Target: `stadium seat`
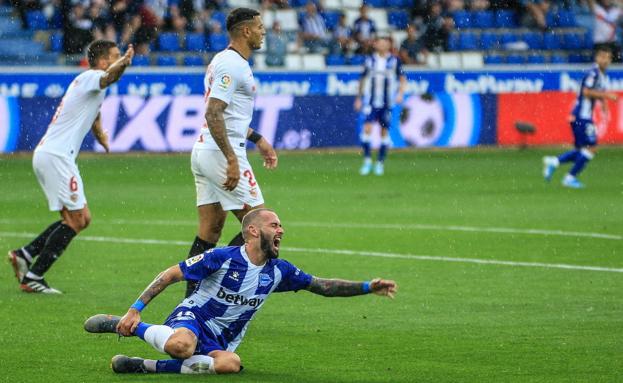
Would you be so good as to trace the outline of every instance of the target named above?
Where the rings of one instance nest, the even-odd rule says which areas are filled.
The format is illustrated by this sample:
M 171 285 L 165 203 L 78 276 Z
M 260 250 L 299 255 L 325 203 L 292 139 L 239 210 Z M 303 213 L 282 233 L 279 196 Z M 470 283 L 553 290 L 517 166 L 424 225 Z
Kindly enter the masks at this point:
M 503 47 L 506 44 L 517 42 L 519 39 L 518 35 L 516 33 L 512 32 L 508 31 L 510 32 L 505 32 L 500 35 L 500 42 Z
M 303 7 L 307 4 L 307 0 L 289 0 L 289 2 L 290 6 L 294 8 Z
M 572 33 L 574 32 L 570 33 L 565 33 L 562 38 L 563 43 L 563 47 L 564 49 L 573 50 L 577 50 L 582 49 L 584 44 L 582 35 L 578 33 Z
M 568 62 L 566 57 L 560 54 L 552 54 L 550 58 L 550 63 L 555 64 L 564 64 Z
M 209 37 L 209 50 L 212 51 L 219 51 L 223 50 L 228 47 L 229 42 L 228 37 L 226 34 L 222 33 L 220 34 L 211 34 Z
M 453 17 L 456 29 L 460 30 L 461 29 L 467 29 L 472 27 L 472 23 L 471 16 L 470 12 L 466 11 L 459 10 L 454 12 Z
M 491 65 L 502 64 L 503 62 L 502 56 L 498 54 L 489 54 L 491 55 L 486 55 L 484 58 L 484 63 L 488 65 Z
M 498 10 L 495 14 L 495 26 L 498 28 L 516 28 L 517 26 L 516 16 L 514 12 L 509 10 Z
M 494 16 L 493 12 L 489 11 L 478 11 L 473 13 L 473 26 L 477 28 L 487 29 L 488 28 L 493 28 L 495 24 L 494 21 Z
M 284 9 L 275 11 L 275 20 L 280 22 L 283 31 L 295 31 L 299 29 L 299 25 L 298 16 L 296 11 L 291 9 Z
M 186 50 L 196 52 L 205 51 L 206 47 L 206 41 L 205 37 L 203 33 L 187 33 L 185 41 L 185 46 Z
M 50 36 L 50 50 L 53 52 L 61 52 L 63 49 L 63 34 L 59 32 L 57 33 L 52 33 Z
M 322 70 L 326 68 L 325 57 L 321 54 L 306 54 L 302 56 L 303 69 L 308 70 Z
M 43 12 L 39 10 L 34 10 L 36 11 L 31 11 L 27 12 L 26 17 L 28 28 L 31 30 L 43 30 L 48 29 L 48 22 Z
M 398 10 L 396 11 L 389 11 L 388 16 L 388 20 L 389 24 L 393 26 L 394 28 L 403 30 L 406 29 L 409 22 L 409 16 L 407 12 L 403 10 Z
M 203 66 L 204 64 L 203 58 L 202 56 L 194 55 L 186 55 L 183 60 L 184 66 Z
M 583 55 L 579 53 L 570 53 L 568 57 L 568 62 L 571 63 L 582 63 L 584 62 Z
M 524 55 L 518 54 L 509 54 L 506 58 L 506 63 L 509 64 L 514 65 L 523 64 L 525 63 L 525 59 Z
M 386 6 L 390 8 L 407 8 L 411 5 L 405 4 L 408 2 L 401 0 L 386 0 Z
M 294 70 L 298 70 L 302 69 L 302 59 L 301 55 L 297 54 L 287 54 L 285 60 L 285 67 L 288 69 Z
M 157 57 L 157 65 L 160 66 L 176 66 L 177 64 L 177 60 L 175 56 L 163 55 Z
M 224 12 L 216 11 L 211 15 L 211 20 L 217 22 L 221 25 L 223 31 L 227 30 L 226 29 L 226 20 L 227 16 Z
M 386 0 L 364 0 L 364 3 L 371 7 L 381 8 L 386 6 L 385 1 Z
M 340 0 L 325 0 L 324 3 L 324 8 L 329 9 L 335 9 L 333 10 L 341 9 L 342 7 L 342 1 Z M 304 5 L 307 4 L 307 0 Z
M 529 48 L 534 50 L 538 50 L 542 49 L 543 45 L 543 38 L 541 33 L 537 32 L 527 32 L 523 34 L 522 39 L 528 46 Z
M 555 32 L 551 31 L 553 32 L 546 32 L 543 37 L 543 48 L 547 50 L 556 50 L 561 48 L 561 42 L 560 35 Z
M 334 11 L 327 11 L 322 14 L 327 29 L 332 30 L 337 26 L 339 22 L 340 12 Z
M 499 43 L 497 34 L 493 32 L 482 32 L 481 34 L 480 41 L 480 45 L 481 49 L 486 50 L 491 50 L 498 49 L 499 47 Z
M 365 61 L 366 57 L 365 55 L 354 54 L 348 61 L 348 64 L 351 65 L 363 65 Z
M 545 64 L 546 61 L 544 56 L 540 54 L 530 54 L 527 59 L 527 63 L 532 64 Z
M 459 35 L 459 49 L 464 51 L 467 50 L 474 50 L 478 49 L 479 45 L 479 41 L 478 37 L 475 33 L 471 32 L 464 32 Z
M 555 26 L 562 28 L 573 28 L 577 26 L 577 23 L 575 18 L 575 14 L 572 10 L 559 9 L 557 14 L 555 18 Z
M 169 52 L 176 52 L 180 50 L 180 46 L 178 36 L 177 34 L 170 32 L 166 32 L 160 34 L 158 38 L 158 45 L 160 51 Z
M 326 65 L 329 66 L 339 66 L 346 65 L 346 60 L 344 56 L 343 55 L 335 54 L 331 54 L 333 55 L 328 55 L 326 58 Z
M 146 66 L 150 66 L 150 57 L 146 55 L 136 55 L 132 60 L 132 66 L 140 66 L 138 67 Z
M 587 30 L 584 35 L 584 41 L 583 48 L 586 49 L 593 49 L 594 44 L 593 39 L 593 33 L 591 30 Z
M 389 28 L 388 20 L 387 11 L 384 9 L 373 8 L 368 11 L 369 18 L 374 21 L 377 31 L 387 31 Z
M 448 50 L 451 51 L 455 51 L 459 50 L 459 46 L 460 34 L 458 33 L 452 33 L 448 38 L 447 44 L 448 46 Z

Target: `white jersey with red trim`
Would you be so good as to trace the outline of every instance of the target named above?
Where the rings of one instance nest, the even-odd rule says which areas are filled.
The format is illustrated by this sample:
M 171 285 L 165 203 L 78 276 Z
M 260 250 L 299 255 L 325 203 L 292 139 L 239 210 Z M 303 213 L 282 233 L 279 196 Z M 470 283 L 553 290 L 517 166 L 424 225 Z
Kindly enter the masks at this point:
M 232 147 L 237 154 L 246 154 L 246 136 L 253 115 L 256 85 L 249 63 L 235 49 L 229 48 L 217 54 L 208 66 L 204 80 L 206 105 L 210 98 L 216 98 L 228 104 L 223 113 L 225 123 L 226 132 Z M 194 147 L 200 148 L 218 150 L 220 149 L 214 140 L 206 123 L 204 123 L 199 139 Z
M 106 71 L 90 69 L 82 73 L 75 78 L 69 86 L 51 121 L 46 133 L 35 150 L 49 153 L 73 159 L 77 157 L 84 138 L 91 128 L 99 112 L 106 93 L 105 89 L 100 89 L 100 79 Z

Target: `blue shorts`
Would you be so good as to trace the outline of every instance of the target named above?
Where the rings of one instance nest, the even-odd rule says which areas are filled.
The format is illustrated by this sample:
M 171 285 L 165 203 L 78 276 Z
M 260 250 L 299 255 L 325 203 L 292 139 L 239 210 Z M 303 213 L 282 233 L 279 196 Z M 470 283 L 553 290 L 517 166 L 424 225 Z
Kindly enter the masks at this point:
M 226 348 L 213 336 L 211 331 L 203 326 L 201 321 L 193 311 L 186 307 L 177 307 L 169 316 L 163 324 L 174 329 L 180 328 L 184 328 L 188 329 L 194 333 L 198 340 L 194 355 L 206 355 L 215 350 L 225 350 Z
M 597 145 L 597 141 L 596 130 L 594 125 L 591 121 L 583 120 L 579 120 L 571 122 L 571 126 L 573 131 L 574 137 L 574 144 L 576 148 L 580 148 L 588 146 L 593 146 Z
M 369 122 L 378 121 L 381 127 L 385 129 L 388 129 L 390 125 L 389 123 L 390 119 L 390 110 L 387 108 L 372 108 L 369 113 L 365 114 L 365 123 Z

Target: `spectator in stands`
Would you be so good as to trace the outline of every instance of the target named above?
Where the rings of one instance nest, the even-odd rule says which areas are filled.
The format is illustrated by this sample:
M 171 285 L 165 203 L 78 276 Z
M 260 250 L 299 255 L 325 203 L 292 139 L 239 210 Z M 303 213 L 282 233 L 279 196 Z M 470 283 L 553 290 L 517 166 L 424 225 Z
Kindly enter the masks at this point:
M 589 5 L 594 16 L 593 41 L 596 49 L 600 47 L 608 47 L 612 52 L 614 62 L 621 62 L 621 45 L 618 38 L 617 29 L 623 15 L 621 7 L 610 0 L 589 0 Z
M 117 34 L 110 16 L 108 2 L 103 0 L 97 0 L 92 2 L 89 11 L 89 16 L 93 23 L 92 35 L 95 40 L 103 40 L 116 41 Z
M 353 43 L 353 33 L 351 28 L 347 23 L 346 15 L 342 12 L 339 17 L 338 23 L 334 29 L 332 33 L 331 52 L 334 54 L 346 54 L 350 53 Z
M 327 30 L 324 20 L 321 15 L 317 12 L 317 8 L 314 2 L 311 1 L 306 4 L 306 11 L 302 20 L 302 32 L 299 34 L 304 46 L 311 52 L 316 53 L 328 47 L 330 36 Z
M 264 9 L 286 9 L 290 7 L 289 4 L 288 0 L 261 0 L 261 8 Z
M 547 23 L 546 15 L 551 10 L 551 4 L 549 0 L 526 0 L 524 3 L 524 7 L 526 11 L 523 14 L 522 24 L 526 27 L 531 28 L 538 28 L 542 30 L 546 30 L 550 27 Z
M 147 1 L 139 7 L 137 15 L 133 15 L 130 21 L 131 31 L 135 31 L 133 40 L 136 54 L 141 55 L 145 55 L 149 53 L 150 49 L 150 44 L 154 42 L 157 36 L 157 32 L 162 29 L 164 25 L 163 12 L 159 4 L 155 1 L 153 2 Z
M 490 8 L 490 4 L 489 0 L 472 0 L 470 4 L 470 10 L 473 11 L 485 11 L 489 9 Z
M 10 0 L 10 2 L 18 11 L 22 24 L 23 29 L 28 29 L 27 19 L 27 15 L 28 11 L 38 10 L 42 8 L 38 0 Z
M 465 10 L 466 9 L 465 2 L 464 0 L 444 0 L 443 3 L 442 7 L 446 12 L 451 14 L 457 11 Z
M 441 4 L 437 2 L 430 3 L 430 9 L 424 21 L 425 25 L 425 29 L 421 39 L 423 45 L 426 50 L 432 52 L 439 52 L 447 50 L 447 44 L 449 36 L 454 27 L 453 19 L 448 14 L 443 14 Z
M 422 64 L 425 62 L 425 55 L 424 48 L 421 41 L 418 37 L 418 32 L 416 28 L 413 24 L 409 24 L 407 28 L 407 38 L 401 43 L 398 56 L 401 60 L 403 64 L 409 65 L 413 65 Z
M 86 46 L 93 40 L 92 30 L 93 28 L 93 21 L 88 17 L 87 10 L 83 3 L 77 2 L 72 8 L 67 21 L 69 22 L 65 25 L 64 32 L 63 49 L 65 54 L 81 54 Z
M 368 6 L 364 3 L 360 8 L 360 16 L 355 20 L 353 30 L 354 39 L 358 45 L 357 53 L 364 54 L 371 54 L 373 51 L 376 34 L 376 27 L 374 21 L 368 17 Z
M 266 35 L 266 58 L 265 63 L 269 66 L 284 66 L 285 62 L 285 58 L 287 51 L 287 38 L 283 32 L 282 34 L 281 26 L 279 21 L 274 21 L 272 28 Z

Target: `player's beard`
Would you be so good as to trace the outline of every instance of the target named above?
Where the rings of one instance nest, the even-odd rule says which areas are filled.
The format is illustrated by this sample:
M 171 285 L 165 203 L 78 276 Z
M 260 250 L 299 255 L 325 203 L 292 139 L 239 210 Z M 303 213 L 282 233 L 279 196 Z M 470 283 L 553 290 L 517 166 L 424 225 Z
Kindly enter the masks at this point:
M 274 259 L 278 258 L 279 254 L 279 250 L 275 249 L 273 243 L 273 239 L 272 239 L 267 235 L 263 233 L 265 232 L 260 231 L 260 246 L 263 253 L 270 259 Z

